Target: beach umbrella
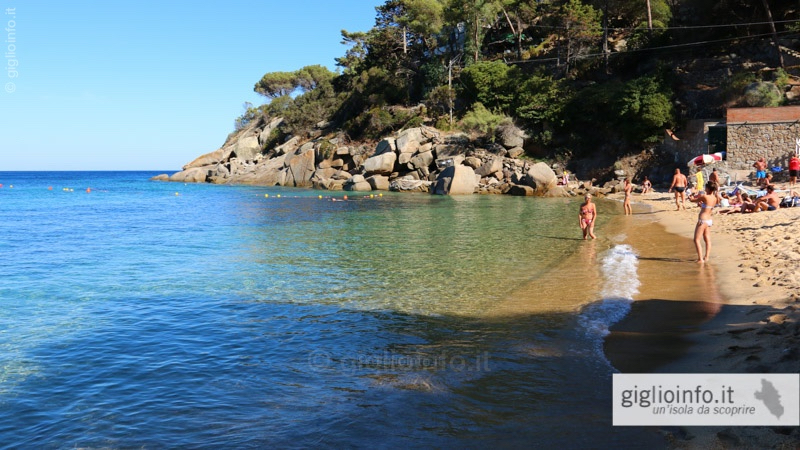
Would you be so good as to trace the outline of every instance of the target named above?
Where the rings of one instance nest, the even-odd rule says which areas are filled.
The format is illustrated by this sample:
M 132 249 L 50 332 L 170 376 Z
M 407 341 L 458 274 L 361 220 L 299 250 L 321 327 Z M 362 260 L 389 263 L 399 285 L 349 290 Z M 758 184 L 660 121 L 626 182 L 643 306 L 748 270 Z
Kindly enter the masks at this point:
M 725 152 L 715 152 L 717 153 L 700 155 L 694 158 L 687 163 L 688 166 L 702 166 L 707 164 L 711 164 L 723 160 L 725 156 Z

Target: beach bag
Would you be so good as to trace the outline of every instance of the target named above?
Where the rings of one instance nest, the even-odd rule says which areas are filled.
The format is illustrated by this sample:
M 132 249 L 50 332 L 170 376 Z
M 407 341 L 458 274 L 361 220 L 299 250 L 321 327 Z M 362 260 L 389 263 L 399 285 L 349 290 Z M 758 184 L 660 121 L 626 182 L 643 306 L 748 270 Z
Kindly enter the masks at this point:
M 800 198 L 796 197 L 788 196 L 781 201 L 780 206 L 782 208 L 793 207 L 797 206 L 800 200 Z

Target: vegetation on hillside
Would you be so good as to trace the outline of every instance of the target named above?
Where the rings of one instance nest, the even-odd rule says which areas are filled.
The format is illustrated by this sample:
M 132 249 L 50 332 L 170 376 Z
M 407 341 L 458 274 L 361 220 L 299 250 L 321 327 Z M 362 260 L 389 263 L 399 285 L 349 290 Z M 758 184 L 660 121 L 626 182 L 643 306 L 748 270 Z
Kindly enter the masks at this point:
M 681 120 L 696 116 L 680 97 L 681 86 L 674 66 L 680 61 L 742 52 L 771 68 L 782 66 L 777 42 L 796 42 L 800 21 L 800 8 L 796 3 L 771 0 L 388 0 L 376 9 L 375 27 L 365 32 L 342 31 L 342 41 L 348 48 L 336 62 L 339 68 L 335 74 L 322 66 L 308 66 L 293 72 L 267 72 L 254 88 L 270 102 L 257 108 L 250 105 L 235 125 L 242 127 L 259 114 L 286 117 L 287 134 L 305 134 L 321 123 L 340 129 L 352 139 L 378 138 L 392 131 L 425 123 L 445 129 L 459 129 L 491 134 L 493 127 L 510 120 L 527 131 L 534 151 L 549 154 L 591 155 L 599 150 L 621 154 L 641 149 L 660 138 L 665 127 L 680 125 Z M 780 105 L 788 76 L 786 70 L 730 73 L 716 81 L 721 90 L 720 103 L 729 106 Z

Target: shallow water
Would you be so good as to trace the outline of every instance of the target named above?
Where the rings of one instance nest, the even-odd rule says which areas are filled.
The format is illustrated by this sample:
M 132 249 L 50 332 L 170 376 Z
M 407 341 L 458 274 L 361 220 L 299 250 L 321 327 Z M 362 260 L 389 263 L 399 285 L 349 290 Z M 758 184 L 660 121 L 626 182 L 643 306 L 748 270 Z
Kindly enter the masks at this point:
M 0 173 L 0 270 L 0 442 L 3 448 L 142 447 L 277 447 L 344 446 L 393 447 L 404 445 L 448 447 L 595 445 L 599 442 L 644 448 L 660 441 L 647 429 L 611 428 L 610 383 L 613 370 L 602 354 L 602 339 L 609 324 L 625 314 L 638 287 L 636 250 L 612 238 L 586 243 L 579 239 L 576 201 L 495 196 L 446 197 L 385 193 L 381 196 L 323 198 L 331 192 L 149 182 L 150 172 L 5 173 Z M 611 202 L 600 204 L 599 231 L 620 208 Z

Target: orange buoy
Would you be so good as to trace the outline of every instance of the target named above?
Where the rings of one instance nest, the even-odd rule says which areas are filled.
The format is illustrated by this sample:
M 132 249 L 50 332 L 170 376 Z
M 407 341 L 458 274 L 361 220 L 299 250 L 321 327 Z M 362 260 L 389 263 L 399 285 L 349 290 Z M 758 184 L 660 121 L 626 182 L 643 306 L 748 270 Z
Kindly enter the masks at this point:
M 344 200 L 347 200 L 348 198 L 347 194 L 346 196 L 345 194 L 343 197 Z
M 87 188 L 86 191 L 86 193 L 90 193 L 91 192 L 91 188 Z

